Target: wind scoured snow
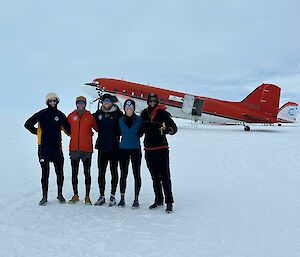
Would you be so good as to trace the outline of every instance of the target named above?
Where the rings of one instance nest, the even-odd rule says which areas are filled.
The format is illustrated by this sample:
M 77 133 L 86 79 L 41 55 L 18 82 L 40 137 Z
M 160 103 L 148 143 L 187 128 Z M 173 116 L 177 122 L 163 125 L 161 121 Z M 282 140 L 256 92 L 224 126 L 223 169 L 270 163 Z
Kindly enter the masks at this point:
M 5 117 L 5 122 L 0 124 L 1 164 L 0 256 L 44 256 L 59 257 L 63 256 L 144 257 L 202 256 L 217 257 L 280 257 L 284 256 L 293 257 L 299 256 L 300 248 L 300 174 L 299 166 L 300 154 L 300 128 L 297 124 L 293 126 L 252 126 L 251 132 L 245 132 L 241 126 L 212 126 L 204 125 L 194 128 L 188 121 L 177 120 L 179 130 L 177 134 L 169 137 L 172 181 L 175 202 L 173 214 L 166 214 L 163 208 L 156 210 L 147 209 L 154 199 L 150 175 L 143 160 L 142 167 L 142 186 L 140 198 L 141 208 L 134 210 L 130 208 L 133 198 L 133 178 L 131 169 L 127 180 L 126 208 L 89 206 L 83 205 L 84 191 L 84 177 L 81 165 L 79 179 L 79 191 L 81 202 L 75 205 L 59 204 L 56 198 L 56 179 L 52 165 L 51 169 L 48 205 L 43 207 L 37 204 L 41 197 L 40 178 L 40 169 L 37 158 L 36 138 L 22 127 L 27 116 Z M 64 194 L 67 201 L 72 197 L 71 169 L 68 157 L 68 136 L 63 136 L 63 142 L 65 157 L 65 173 Z M 91 196 L 93 203 L 98 197 L 96 152 L 94 153 L 92 168 L 92 185 Z M 110 173 L 108 169 L 106 179 L 106 199 L 110 196 Z

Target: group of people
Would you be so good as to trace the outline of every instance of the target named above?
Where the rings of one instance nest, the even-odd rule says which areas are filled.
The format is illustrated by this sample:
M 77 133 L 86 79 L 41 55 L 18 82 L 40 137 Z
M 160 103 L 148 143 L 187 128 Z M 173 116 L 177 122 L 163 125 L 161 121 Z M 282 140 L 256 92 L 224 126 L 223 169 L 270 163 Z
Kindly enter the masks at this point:
M 57 109 L 60 98 L 54 93 L 49 93 L 45 100 L 47 107 L 36 113 L 26 121 L 24 126 L 32 133 L 38 136 L 38 157 L 42 172 L 41 183 L 43 196 L 39 203 L 41 205 L 46 205 L 48 197 L 48 185 L 50 166 L 50 162 L 53 162 L 57 178 L 57 198 L 61 204 L 66 202 L 62 192 L 64 179 L 64 159 L 62 148 L 61 130 L 70 136 L 69 153 L 71 162 L 73 195 L 68 203 L 74 204 L 79 201 L 78 186 L 78 176 L 80 160 L 83 164 L 85 179 L 85 204 L 92 205 L 90 197 L 91 179 L 91 164 L 93 149 L 93 130 L 98 133 L 95 147 L 98 151 L 98 181 L 100 196 L 94 205 L 99 206 L 106 203 L 105 194 L 105 176 L 108 163 L 111 171 L 111 191 L 107 206 L 116 206 L 125 207 L 125 201 L 126 181 L 128 173 L 129 163 L 131 161 L 134 180 L 134 199 L 131 208 L 139 208 L 139 195 L 141 187 L 141 167 L 142 153 L 140 139 L 144 134 L 144 146 L 146 163 L 151 175 L 155 197 L 154 203 L 148 207 L 153 209 L 164 205 L 165 199 L 167 213 L 173 211 L 173 200 L 169 161 L 169 149 L 166 134 L 174 135 L 177 131 L 177 127 L 171 116 L 166 110 L 166 106 L 160 104 L 156 93 L 149 93 L 147 100 L 148 107 L 142 111 L 139 117 L 135 112 L 135 100 L 127 99 L 124 103 L 124 114 L 114 102 L 115 97 L 107 93 L 100 98 L 101 106 L 93 115 L 86 109 L 87 99 L 82 96 L 76 97 L 76 109 L 67 116 Z M 116 192 L 119 180 L 120 194 L 120 202 L 116 203 Z M 118 170 L 118 163 L 120 167 L 120 181 Z

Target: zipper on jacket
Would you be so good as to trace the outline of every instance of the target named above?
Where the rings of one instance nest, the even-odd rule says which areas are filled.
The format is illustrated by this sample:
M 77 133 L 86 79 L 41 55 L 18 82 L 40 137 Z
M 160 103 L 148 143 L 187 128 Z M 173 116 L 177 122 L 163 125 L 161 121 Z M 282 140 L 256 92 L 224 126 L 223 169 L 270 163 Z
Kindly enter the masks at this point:
M 78 151 L 80 151 L 80 130 L 81 120 L 81 116 L 79 115 L 78 131 Z

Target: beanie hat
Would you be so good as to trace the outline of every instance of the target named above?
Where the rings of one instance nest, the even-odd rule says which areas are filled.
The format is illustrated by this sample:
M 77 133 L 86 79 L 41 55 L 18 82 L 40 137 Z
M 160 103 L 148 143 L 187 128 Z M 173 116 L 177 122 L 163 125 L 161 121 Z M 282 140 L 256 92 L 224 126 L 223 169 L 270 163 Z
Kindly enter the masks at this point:
M 135 101 L 131 99 L 127 99 L 124 103 L 123 107 L 125 111 L 126 106 L 127 107 L 132 107 L 134 111 L 135 109 Z
M 45 98 L 46 105 L 47 103 L 48 105 L 48 101 L 51 99 L 57 99 L 57 103 L 61 102 L 60 101 L 60 100 L 56 93 L 51 92 L 47 94 Z
M 156 99 L 156 100 L 158 104 L 158 95 L 157 94 L 152 92 L 153 93 L 149 93 L 147 99 L 147 104 L 149 104 L 150 97 L 151 98 L 154 99 L 152 98 Z
M 103 96 L 101 97 L 101 101 L 103 101 L 105 99 L 110 99 L 108 100 L 113 101 L 112 95 L 107 93 L 103 94 Z
M 80 101 L 82 101 L 86 103 L 86 98 L 83 96 L 78 96 L 76 99 L 76 103 Z

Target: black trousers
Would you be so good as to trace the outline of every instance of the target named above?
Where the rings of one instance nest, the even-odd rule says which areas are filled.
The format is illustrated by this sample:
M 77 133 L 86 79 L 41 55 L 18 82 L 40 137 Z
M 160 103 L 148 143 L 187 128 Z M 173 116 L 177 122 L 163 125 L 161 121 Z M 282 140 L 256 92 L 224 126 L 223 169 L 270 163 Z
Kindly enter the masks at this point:
M 121 194 L 125 194 L 126 188 L 126 182 L 128 173 L 129 161 L 131 160 L 132 167 L 135 185 L 135 196 L 137 197 L 139 194 L 141 186 L 141 177 L 140 173 L 141 165 L 141 158 L 142 156 L 141 149 L 120 149 L 119 152 L 120 168 L 121 172 L 120 183 L 120 192 Z
M 50 161 L 42 160 L 40 163 L 42 171 L 42 175 L 41 180 L 42 189 L 43 197 L 46 197 L 47 199 L 48 193 L 49 174 L 50 172 Z M 55 167 L 55 171 L 57 178 L 57 183 L 58 195 L 61 195 L 62 193 L 64 178 L 63 170 L 64 160 L 62 159 L 60 160 L 53 161 L 54 167 Z
M 162 150 L 145 151 L 145 156 L 146 162 L 152 178 L 153 183 L 153 187 L 155 195 L 155 202 L 159 204 L 163 204 L 163 198 L 162 187 L 163 189 L 166 203 L 174 203 L 172 192 L 171 178 L 170 174 L 169 159 L 169 149 L 160 149 Z
M 118 153 L 117 151 L 113 152 L 106 152 L 102 150 L 98 149 L 98 172 L 99 170 L 98 178 L 98 182 L 100 194 L 102 196 L 106 195 L 105 194 L 105 183 L 106 185 L 105 176 L 108 163 L 109 162 L 110 163 L 111 179 L 111 194 L 115 196 L 117 186 L 118 184 L 118 169 L 117 171 L 118 165 Z
M 39 161 L 41 166 L 42 174 L 41 181 L 43 197 L 47 198 L 48 194 L 49 175 L 50 173 L 50 162 L 53 162 L 57 179 L 57 185 L 58 195 L 61 195 L 62 193 L 63 184 L 64 180 L 63 168 L 64 162 L 63 152 L 62 152 L 61 148 L 55 148 L 42 146 L 38 146 L 38 153 Z
M 73 191 L 75 195 L 78 195 L 78 176 L 80 159 L 71 159 L 72 175 L 72 181 Z M 86 195 L 87 196 L 89 196 L 90 192 L 91 184 L 91 175 L 90 171 L 91 167 L 91 158 L 87 158 L 81 162 L 83 162 L 84 173 L 85 177 Z

